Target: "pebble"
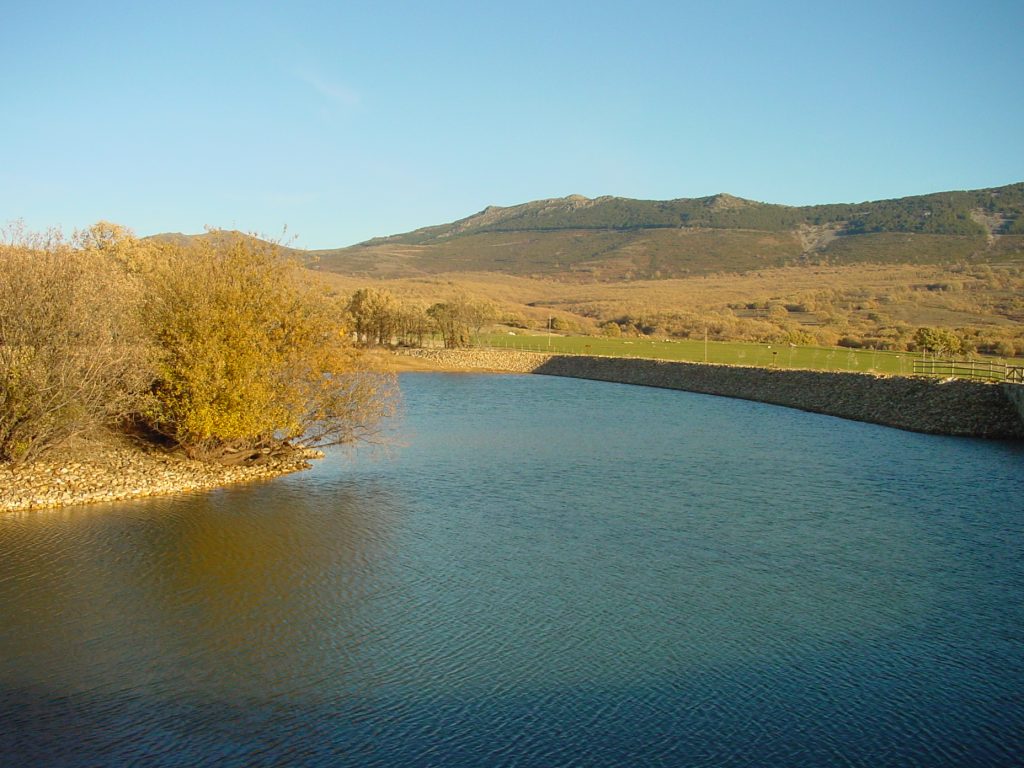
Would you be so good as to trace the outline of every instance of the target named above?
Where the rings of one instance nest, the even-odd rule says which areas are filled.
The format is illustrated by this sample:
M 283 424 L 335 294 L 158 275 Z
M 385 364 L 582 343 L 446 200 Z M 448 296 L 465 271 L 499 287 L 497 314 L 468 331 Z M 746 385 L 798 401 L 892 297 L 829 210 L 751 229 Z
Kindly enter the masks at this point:
M 69 505 L 111 501 L 211 489 L 238 483 L 270 478 L 308 468 L 310 459 L 321 458 L 323 453 L 314 449 L 304 449 L 290 456 L 272 460 L 260 465 L 227 467 L 180 458 L 163 453 L 135 448 L 96 449 L 85 459 L 53 456 L 17 467 L 0 464 L 0 513 L 60 507 Z

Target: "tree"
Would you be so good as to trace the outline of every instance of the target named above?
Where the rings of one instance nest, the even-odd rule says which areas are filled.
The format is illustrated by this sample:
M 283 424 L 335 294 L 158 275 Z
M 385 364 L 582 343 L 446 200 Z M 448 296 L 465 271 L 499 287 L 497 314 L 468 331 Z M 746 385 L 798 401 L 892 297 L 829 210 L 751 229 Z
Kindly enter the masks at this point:
M 457 348 L 469 346 L 473 336 L 479 336 L 483 326 L 493 321 L 497 314 L 494 304 L 487 300 L 472 300 L 461 294 L 446 302 L 436 303 L 427 310 L 427 314 L 433 321 L 435 326 L 442 336 L 445 348 Z
M 915 333 L 913 340 L 917 349 L 935 354 L 957 354 L 963 349 L 962 341 L 958 335 L 952 331 L 941 328 L 920 327 Z
M 397 332 L 399 336 L 400 342 L 408 346 L 423 347 L 426 335 L 432 331 L 431 319 L 428 315 L 425 307 L 418 303 L 405 303 L 400 305 L 398 312 L 398 325 Z
M 0 246 L 0 459 L 17 463 L 37 458 L 74 437 L 92 433 L 127 416 L 148 377 L 147 354 L 133 321 L 132 305 L 137 296 L 134 284 L 99 241 L 82 240 L 78 249 L 65 241 L 58 231 L 35 235 L 14 227 L 6 231 Z M 132 238 L 127 230 L 119 230 L 118 236 L 106 240 L 111 248 Z
M 114 222 L 100 221 L 87 229 L 75 232 L 72 239 L 75 246 L 83 250 L 102 254 L 131 271 L 136 271 L 140 265 L 139 259 L 142 252 L 146 250 L 130 229 Z
M 427 309 L 427 315 L 431 318 L 442 337 L 445 348 L 459 348 L 468 346 L 470 341 L 470 330 L 464 309 L 463 302 L 456 300 L 448 302 L 439 302 Z
M 387 289 L 363 288 L 356 291 L 348 302 L 347 310 L 353 321 L 354 329 L 358 338 L 369 346 L 389 344 L 392 337 L 397 331 L 400 307 L 394 296 Z
M 483 327 L 488 324 L 493 323 L 498 314 L 497 308 L 491 301 L 484 299 L 468 300 L 464 297 L 460 297 L 461 306 L 465 314 L 466 322 L 472 330 L 473 337 L 478 339 Z
M 147 270 L 143 318 L 156 347 L 156 375 L 142 412 L 151 427 L 183 447 L 191 457 L 233 463 L 290 450 L 297 439 L 311 445 L 337 444 L 372 435 L 381 419 L 394 411 L 394 378 L 371 370 L 364 356 L 351 342 L 349 329 L 341 323 L 344 307 L 321 292 L 303 276 L 298 265 L 285 259 L 277 245 L 231 233 L 217 233 L 219 237 L 196 240 L 186 246 L 168 245 L 155 254 Z

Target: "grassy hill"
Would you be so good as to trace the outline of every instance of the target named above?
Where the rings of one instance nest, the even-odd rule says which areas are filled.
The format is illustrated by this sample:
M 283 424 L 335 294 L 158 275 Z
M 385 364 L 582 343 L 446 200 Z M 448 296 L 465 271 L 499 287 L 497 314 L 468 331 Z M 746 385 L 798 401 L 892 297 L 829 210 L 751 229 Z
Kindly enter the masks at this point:
M 953 328 L 970 348 L 1002 355 L 1024 354 L 1024 183 L 995 189 L 944 193 L 868 203 L 798 207 L 771 205 L 723 195 L 692 200 L 650 201 L 572 196 L 504 208 L 492 207 L 462 220 L 339 249 L 295 252 L 333 289 L 344 294 L 366 286 L 384 287 L 407 306 L 423 308 L 461 294 L 493 302 L 502 321 L 517 328 L 544 329 L 555 322 L 568 331 L 688 339 L 710 334 L 711 340 L 779 342 L 907 350 L 918 326 Z
M 320 270 L 379 278 L 413 277 L 453 272 L 488 272 L 552 278 L 575 282 L 662 279 L 798 265 L 999 263 L 1024 262 L 1024 182 L 993 189 L 941 193 L 874 202 L 793 207 L 763 203 L 721 194 L 705 198 L 651 201 L 609 197 L 590 199 L 577 195 L 507 207 L 491 207 L 458 221 L 373 240 L 352 247 L 308 252 L 313 266 Z

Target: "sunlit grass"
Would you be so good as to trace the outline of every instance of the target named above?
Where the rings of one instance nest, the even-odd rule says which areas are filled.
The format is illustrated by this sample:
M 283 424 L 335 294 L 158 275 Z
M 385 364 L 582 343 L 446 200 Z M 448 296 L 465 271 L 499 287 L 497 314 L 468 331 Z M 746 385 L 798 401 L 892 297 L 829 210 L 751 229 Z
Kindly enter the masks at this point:
M 912 373 L 914 357 L 911 353 L 788 345 L 694 340 L 615 339 L 602 337 L 542 335 L 515 335 L 495 333 L 481 335 L 479 343 L 486 346 L 557 353 L 634 357 L 750 366 L 906 374 Z

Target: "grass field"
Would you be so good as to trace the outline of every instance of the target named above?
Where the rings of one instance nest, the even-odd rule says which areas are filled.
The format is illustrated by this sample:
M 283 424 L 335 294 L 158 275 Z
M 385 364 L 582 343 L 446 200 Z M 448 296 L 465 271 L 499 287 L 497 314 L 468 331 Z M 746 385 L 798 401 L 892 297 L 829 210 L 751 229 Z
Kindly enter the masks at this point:
M 518 337 L 491 337 L 497 345 L 547 347 L 546 338 L 525 340 L 522 335 L 538 335 L 553 322 L 577 337 L 557 337 L 560 350 L 582 352 L 587 344 L 593 353 L 656 356 L 668 359 L 704 360 L 703 330 L 709 326 L 711 338 L 724 341 L 708 345 L 708 362 L 898 373 L 911 371 L 912 354 L 829 347 L 845 337 L 872 347 L 885 342 L 906 349 L 917 327 L 951 328 L 973 348 L 993 349 L 999 341 L 1007 354 L 1024 352 L 1024 267 L 980 267 L 866 264 L 855 267 L 793 267 L 680 279 L 573 283 L 492 273 L 459 273 L 392 280 L 379 280 L 321 272 L 316 273 L 329 290 L 343 296 L 368 286 L 386 289 L 402 303 L 423 308 L 461 296 L 492 302 L 501 323 L 522 328 Z M 657 332 L 655 338 L 680 340 L 654 343 L 630 337 L 615 341 L 597 336 L 599 325 L 608 321 L 629 322 L 638 318 Z M 811 346 L 769 348 L 753 339 L 782 338 L 794 331 Z
M 633 357 L 751 366 L 903 374 L 912 374 L 913 362 L 918 356 L 908 353 L 805 346 L 772 345 L 752 343 L 679 340 L 618 339 L 582 336 L 481 334 L 479 345 L 542 352 Z

